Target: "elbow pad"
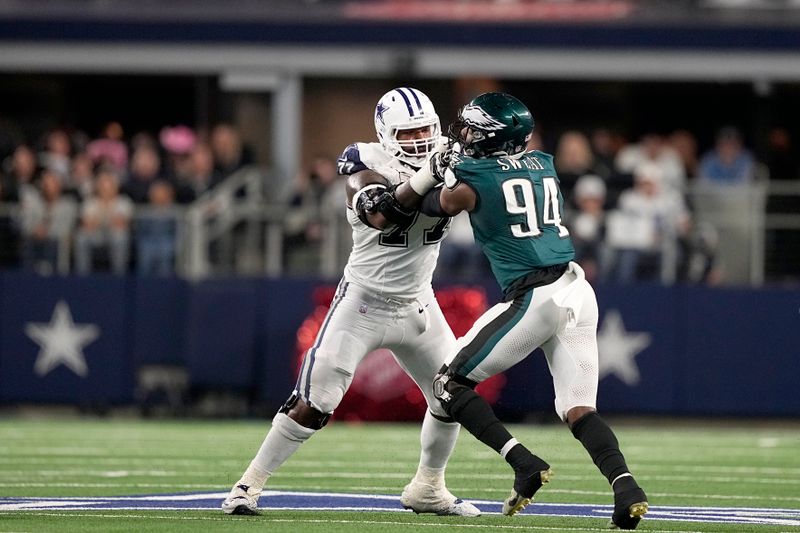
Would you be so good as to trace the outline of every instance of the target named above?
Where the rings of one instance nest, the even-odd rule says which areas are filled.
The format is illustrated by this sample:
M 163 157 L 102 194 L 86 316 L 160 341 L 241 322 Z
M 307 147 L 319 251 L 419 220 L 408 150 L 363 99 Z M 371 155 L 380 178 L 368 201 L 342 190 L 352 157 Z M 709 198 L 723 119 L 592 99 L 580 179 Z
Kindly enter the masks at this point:
M 368 215 L 378 212 L 378 204 L 382 196 L 387 190 L 386 185 L 376 183 L 372 183 L 365 186 L 354 194 L 351 204 L 358 218 L 366 225 L 375 229 L 381 229 L 375 227 L 368 221 Z

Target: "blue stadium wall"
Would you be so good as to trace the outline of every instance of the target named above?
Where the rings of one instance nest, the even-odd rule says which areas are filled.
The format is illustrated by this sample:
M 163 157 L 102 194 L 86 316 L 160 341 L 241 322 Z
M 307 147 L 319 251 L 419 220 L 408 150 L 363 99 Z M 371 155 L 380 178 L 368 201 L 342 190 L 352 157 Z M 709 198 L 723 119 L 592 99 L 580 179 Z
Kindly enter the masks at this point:
M 255 401 L 279 406 L 293 386 L 298 326 L 314 311 L 313 290 L 326 283 L 315 280 L 279 280 L 257 279 L 213 280 L 192 283 L 176 279 L 143 279 L 96 276 L 85 278 L 45 278 L 19 273 L 1 273 L 0 278 L 0 402 L 7 405 L 21 403 L 93 405 L 122 405 L 135 403 L 136 372 L 141 366 L 162 364 L 186 367 L 192 388 L 200 390 L 232 390 L 246 393 Z M 597 287 L 601 313 L 600 329 L 601 371 L 599 407 L 603 412 L 638 414 L 765 416 L 800 417 L 800 290 L 721 289 L 640 285 L 620 287 Z M 496 407 L 508 415 L 552 409 L 552 384 L 541 352 L 506 372 L 507 381 Z M 486 284 L 490 302 L 496 301 L 497 288 Z

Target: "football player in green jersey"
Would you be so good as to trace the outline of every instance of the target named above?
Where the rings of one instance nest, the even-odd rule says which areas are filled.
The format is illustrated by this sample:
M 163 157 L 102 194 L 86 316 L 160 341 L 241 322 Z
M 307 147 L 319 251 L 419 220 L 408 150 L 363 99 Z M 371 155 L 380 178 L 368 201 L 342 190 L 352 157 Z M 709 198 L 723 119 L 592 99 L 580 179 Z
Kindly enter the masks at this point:
M 512 494 L 504 501 L 503 514 L 512 515 L 523 509 L 552 474 L 549 464 L 518 442 L 499 421 L 488 403 L 473 390 L 478 383 L 515 365 L 539 347 L 543 348 L 554 383 L 556 412 L 588 452 L 613 489 L 615 505 L 610 526 L 623 529 L 635 529 L 648 508 L 647 497 L 630 473 L 614 432 L 597 413 L 598 363 L 597 335 L 598 309 L 595 294 L 579 265 L 572 261 L 574 252 L 568 229 L 562 223 L 563 201 L 551 154 L 525 149 L 533 128 L 531 113 L 521 101 L 504 93 L 488 93 L 478 96 L 460 110 L 458 119 L 450 128 L 451 147 L 434 155 L 423 169 L 405 183 L 382 195 L 373 210 L 394 219 L 405 209 L 415 208 L 431 216 L 450 216 L 468 210 L 475 238 L 490 262 L 494 274 L 503 291 L 504 301 L 489 309 L 460 340 L 433 383 L 434 391 L 450 416 L 467 428 L 475 437 L 502 455 L 515 471 Z

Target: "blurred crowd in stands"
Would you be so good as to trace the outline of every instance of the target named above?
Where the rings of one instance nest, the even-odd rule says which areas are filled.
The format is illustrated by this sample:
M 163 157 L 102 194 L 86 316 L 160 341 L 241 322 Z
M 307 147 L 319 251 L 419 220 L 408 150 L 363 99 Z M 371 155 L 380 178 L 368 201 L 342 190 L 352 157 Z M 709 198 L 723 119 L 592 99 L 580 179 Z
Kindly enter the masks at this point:
M 63 271 L 87 274 L 99 268 L 123 275 L 133 267 L 141 275 L 168 275 L 173 273 L 178 234 L 172 206 L 192 202 L 236 170 L 253 162 L 237 130 L 229 124 L 219 124 L 206 133 L 181 125 L 163 127 L 157 136 L 141 131 L 126 139 L 121 124 L 112 122 L 105 127 L 101 136 L 93 140 L 83 132 L 54 129 L 46 133 L 38 143 L 16 145 L 3 160 L 0 172 L 0 204 L 18 205 L 14 217 L 0 217 L 0 263 L 46 274 Z M 65 262 L 64 268 L 58 269 L 59 261 Z
M 164 127 L 157 136 L 139 132 L 127 139 L 120 124 L 109 123 L 100 137 L 92 140 L 81 132 L 52 129 L 36 144 L 18 144 L 3 160 L 0 182 L 0 206 L 18 204 L 18 213 L 12 218 L 0 216 L 0 263 L 46 274 L 66 271 L 83 274 L 102 269 L 121 274 L 133 270 L 142 275 L 171 275 L 174 271 L 178 235 L 173 206 L 191 203 L 236 170 L 253 162 L 236 129 L 224 123 L 204 133 L 181 125 Z M 735 127 L 720 128 L 713 148 L 700 154 L 692 132 L 650 133 L 632 141 L 610 130 L 568 131 L 560 135 L 553 146 L 544 146 L 536 132 L 529 147 L 553 153 L 565 201 L 563 217 L 575 242 L 577 257 L 591 280 L 624 283 L 643 280 L 713 284 L 720 281 L 715 259 L 720 229 L 695 217 L 689 189 L 701 187 L 722 192 L 766 178 L 796 180 L 798 167 L 787 131 L 775 128 L 769 136 L 769 150 L 758 162 Z M 333 157 L 319 154 L 287 187 L 280 200 L 289 210 L 283 221 L 284 273 L 312 274 L 319 263 L 329 213 L 343 214 L 344 186 Z M 440 280 L 465 281 L 487 274 L 487 263 L 473 242 L 468 221 L 463 216 L 454 220 L 450 234 L 443 244 L 437 276 Z M 59 257 L 59 250 L 69 250 L 67 257 Z
M 668 134 L 648 133 L 632 141 L 617 133 L 601 128 L 589 132 L 567 131 L 559 136 L 554 146 L 544 146 L 536 131 L 528 147 L 553 153 L 565 202 L 563 217 L 576 246 L 576 259 L 582 264 L 590 280 L 617 283 L 652 281 L 716 284 L 723 281 L 717 258 L 720 228 L 696 217 L 692 191 L 723 196 L 735 189 L 745 190 L 756 182 L 771 179 L 798 181 L 798 163 L 793 153 L 788 131 L 775 128 L 770 134 L 768 151 L 760 162 L 744 143 L 742 133 L 733 127 L 721 127 L 712 148 L 700 154 L 695 135 L 682 129 Z M 443 243 L 439 273 L 463 279 L 484 272 L 488 266 L 484 258 L 474 250 L 467 220 L 455 220 L 449 237 Z M 739 219 L 748 213 L 738 213 Z

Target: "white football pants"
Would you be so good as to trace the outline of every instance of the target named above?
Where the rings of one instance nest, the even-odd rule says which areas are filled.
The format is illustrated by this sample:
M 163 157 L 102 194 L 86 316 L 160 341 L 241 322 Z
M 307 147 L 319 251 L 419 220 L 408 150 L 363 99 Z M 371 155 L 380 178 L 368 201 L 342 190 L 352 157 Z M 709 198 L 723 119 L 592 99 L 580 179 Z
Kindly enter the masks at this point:
M 332 413 L 339 404 L 350 385 L 357 366 L 366 355 L 379 348 L 391 349 L 398 363 L 420 388 L 425 397 L 430 411 L 438 416 L 447 416 L 439 401 L 433 396 L 432 381 L 444 363 L 445 357 L 455 350 L 455 339 L 430 288 L 417 300 L 404 300 L 380 298 L 359 286 L 342 279 L 330 308 L 313 345 L 305 355 L 295 390 L 305 402 L 324 413 Z
M 540 346 L 544 351 L 553 380 L 555 392 L 555 409 L 561 420 L 566 420 L 566 412 L 577 406 L 596 407 L 598 380 L 598 351 L 596 334 L 598 319 L 598 307 L 594 290 L 586 280 L 582 268 L 572 261 L 567 271 L 556 281 L 548 285 L 536 288 L 510 302 L 495 305 L 480 317 L 466 335 L 458 340 L 456 348 L 448 358 L 447 362 L 452 372 L 478 383 L 506 370 L 524 359 Z

